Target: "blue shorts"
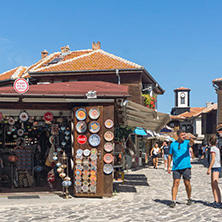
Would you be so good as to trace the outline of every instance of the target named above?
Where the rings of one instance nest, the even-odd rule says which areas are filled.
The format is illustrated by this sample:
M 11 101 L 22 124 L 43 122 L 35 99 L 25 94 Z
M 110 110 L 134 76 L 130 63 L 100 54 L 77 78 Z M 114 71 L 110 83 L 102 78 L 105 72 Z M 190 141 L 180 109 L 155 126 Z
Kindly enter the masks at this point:
M 164 154 L 164 160 L 167 160 L 169 155 L 170 154 Z
M 213 168 L 212 167 L 211 172 L 219 172 L 220 174 L 221 170 L 221 167 L 215 167 L 217 168 Z

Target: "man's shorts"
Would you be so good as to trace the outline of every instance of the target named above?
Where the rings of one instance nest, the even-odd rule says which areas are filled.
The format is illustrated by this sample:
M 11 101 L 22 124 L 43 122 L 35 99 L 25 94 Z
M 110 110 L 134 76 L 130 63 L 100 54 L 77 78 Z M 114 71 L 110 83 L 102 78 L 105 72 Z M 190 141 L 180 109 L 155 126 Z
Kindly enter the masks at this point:
M 164 154 L 164 160 L 167 160 L 169 155 L 170 154 Z
M 185 168 L 187 169 L 178 170 L 174 170 L 173 173 L 173 179 L 181 179 L 181 176 L 183 176 L 183 179 L 188 180 L 192 179 L 191 178 L 191 168 Z

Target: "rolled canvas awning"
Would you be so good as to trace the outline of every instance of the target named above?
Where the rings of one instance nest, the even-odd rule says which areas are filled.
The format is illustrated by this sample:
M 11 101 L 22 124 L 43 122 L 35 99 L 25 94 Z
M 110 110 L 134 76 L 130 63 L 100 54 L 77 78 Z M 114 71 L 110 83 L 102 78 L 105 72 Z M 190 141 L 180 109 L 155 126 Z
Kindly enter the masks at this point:
M 169 114 L 158 112 L 153 109 L 148 108 L 142 105 L 136 103 L 129 100 L 129 101 L 124 102 L 123 107 L 124 105 L 124 124 L 137 127 L 141 127 L 158 133 L 170 120 L 170 118 Z

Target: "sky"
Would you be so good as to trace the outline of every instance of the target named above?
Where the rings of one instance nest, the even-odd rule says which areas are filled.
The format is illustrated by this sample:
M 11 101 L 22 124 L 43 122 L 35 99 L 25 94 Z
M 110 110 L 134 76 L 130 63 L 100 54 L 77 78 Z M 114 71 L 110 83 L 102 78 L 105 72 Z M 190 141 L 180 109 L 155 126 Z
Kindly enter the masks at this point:
M 84 0 L 80 1 L 74 0 L 10 0 L 1 2 L 0 11 L 0 73 L 14 68 L 20 65 L 29 66 L 41 58 L 41 51 L 45 49 L 50 53 L 60 51 L 61 46 L 69 45 L 71 50 L 88 49 L 92 47 L 92 42 L 100 41 L 103 50 L 143 66 L 153 77 L 165 91 L 164 95 L 158 96 L 158 111 L 169 113 L 175 104 L 173 90 L 182 86 L 191 89 L 191 107 L 205 107 L 207 102 L 217 102 L 217 97 L 212 83 L 213 79 L 221 77 L 222 65 L 221 59 L 222 55 L 222 0 L 109 0 Z

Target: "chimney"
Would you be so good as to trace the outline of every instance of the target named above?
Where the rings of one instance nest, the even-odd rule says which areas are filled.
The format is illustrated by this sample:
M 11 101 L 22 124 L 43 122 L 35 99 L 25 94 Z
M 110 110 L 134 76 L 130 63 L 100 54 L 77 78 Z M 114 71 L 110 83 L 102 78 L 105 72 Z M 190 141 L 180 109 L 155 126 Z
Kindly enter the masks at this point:
M 65 45 L 67 46 L 61 47 L 61 53 L 67 53 L 71 50 L 70 49 L 69 45 Z
M 92 45 L 92 50 L 97 50 L 101 48 L 101 43 L 98 41 L 97 43 L 93 42 Z
M 43 59 L 48 56 L 48 51 L 44 50 L 41 52 L 41 59 Z
M 206 104 L 206 108 L 208 108 L 214 104 L 214 102 L 207 102 Z

